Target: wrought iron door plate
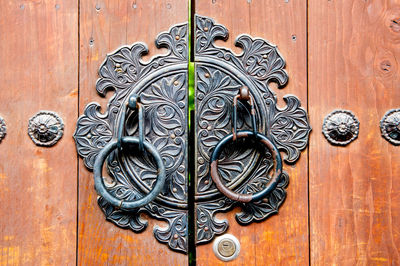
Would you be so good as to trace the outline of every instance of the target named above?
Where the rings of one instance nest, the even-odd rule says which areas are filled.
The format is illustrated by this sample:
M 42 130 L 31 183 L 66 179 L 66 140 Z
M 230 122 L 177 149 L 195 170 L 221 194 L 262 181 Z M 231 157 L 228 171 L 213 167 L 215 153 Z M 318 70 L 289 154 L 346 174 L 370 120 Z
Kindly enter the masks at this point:
M 197 216 L 196 231 L 196 240 L 198 244 L 210 242 L 216 235 L 222 234 L 228 229 L 228 220 L 220 221 L 215 218 L 216 212 L 225 212 L 237 205 L 242 206 L 242 212 L 236 215 L 236 221 L 243 225 L 263 220 L 278 211 L 286 196 L 285 188 L 289 180 L 289 176 L 284 172 L 276 188 L 263 200 L 252 203 L 238 203 L 227 198 L 221 194 L 213 183 L 210 173 L 210 157 L 213 149 L 220 140 L 231 132 L 232 126 L 230 121 L 232 100 L 242 86 L 247 86 L 255 102 L 258 131 L 266 136 L 282 151 L 286 153 L 285 162 L 290 163 L 295 163 L 308 142 L 309 133 L 311 129 L 306 112 L 300 105 L 299 99 L 291 95 L 284 97 L 287 106 L 282 109 L 278 108 L 276 96 L 269 86 L 269 82 L 277 82 L 281 88 L 285 86 L 288 80 L 288 75 L 284 69 L 285 62 L 275 46 L 260 38 L 253 38 L 245 34 L 238 37 L 235 44 L 244 50 L 241 54 L 234 54 L 231 50 L 216 46 L 213 42 L 217 39 L 228 40 L 228 30 L 222 25 L 216 24 L 211 18 L 195 15 L 195 38 L 196 90 L 195 96 L 196 112 L 196 143 L 197 147 L 196 156 L 196 212 Z M 271 157 L 261 155 L 253 149 L 257 145 L 244 141 L 226 149 L 224 158 L 219 161 L 219 173 L 226 186 L 237 193 L 248 194 L 260 191 L 269 181 L 267 174 L 273 166 Z M 250 112 L 249 106 L 240 102 L 238 108 L 243 115 L 238 117 L 239 130 L 249 129 L 251 125 L 250 116 L 245 114 Z
M 97 93 L 104 96 L 108 90 L 115 90 L 105 112 L 101 113 L 99 103 L 89 103 L 78 121 L 74 136 L 78 152 L 87 168 L 92 170 L 98 155 L 105 146 L 120 145 L 119 132 L 132 139 L 144 129 L 145 140 L 155 147 L 165 163 L 166 179 L 163 191 L 151 203 L 130 211 L 116 207 L 99 196 L 98 203 L 108 220 L 121 227 L 140 232 L 146 229 L 147 223 L 139 217 L 144 212 L 157 219 L 167 221 L 167 228 L 155 227 L 154 234 L 157 240 L 168 245 L 173 250 L 186 253 L 188 246 L 188 139 L 187 129 L 188 119 L 187 73 L 188 69 L 187 24 L 178 24 L 158 36 L 155 42 L 158 48 L 165 47 L 169 50 L 167 54 L 153 57 L 149 62 L 144 62 L 139 58 L 147 52 L 147 47 L 141 43 L 125 46 L 108 55 L 99 70 L 100 77 L 96 84 Z M 230 117 L 231 109 L 227 107 L 241 86 L 247 86 L 253 99 L 259 132 L 276 148 L 275 155 L 282 151 L 286 153 L 285 162 L 295 163 L 306 146 L 311 128 L 305 111 L 296 97 L 291 95 L 284 97 L 287 106 L 281 109 L 276 106 L 277 99 L 269 87 L 269 82 L 277 82 L 282 88 L 287 82 L 288 76 L 284 69 L 285 63 L 275 47 L 262 39 L 241 35 L 236 43 L 243 48 L 243 54 L 237 55 L 229 50 L 214 46 L 214 40 L 218 38 L 226 39 L 228 35 L 227 29 L 207 17 L 195 16 L 196 101 L 196 195 L 196 240 L 198 244 L 211 241 L 215 235 L 225 233 L 229 222 L 215 220 L 215 212 L 225 212 L 238 205 L 218 191 L 213 183 L 209 173 L 210 156 L 215 144 L 231 131 Z M 114 202 L 131 202 L 142 198 L 152 190 L 157 174 L 154 161 L 131 148 L 120 147 L 111 152 L 106 162 L 107 169 L 112 182 L 105 185 Z M 251 193 L 262 189 L 269 180 L 267 174 L 273 166 L 273 157 L 267 149 L 262 156 L 248 147 L 249 142 L 239 140 L 234 143 L 240 147 L 221 154 L 230 158 L 219 160 L 219 172 L 227 187 L 237 193 Z M 260 201 L 240 205 L 244 210 L 236 216 L 239 223 L 244 224 L 263 220 L 277 211 L 287 195 L 285 189 L 288 183 L 288 175 L 283 173 L 273 191 Z M 137 112 L 124 107 L 131 105 L 130 98 L 133 94 L 138 95 L 144 112 L 144 126 L 138 128 Z M 240 112 L 238 119 L 238 130 L 249 129 L 250 121 L 243 114 L 250 110 L 248 105 L 239 101 L 237 108 Z
M 182 252 L 187 252 L 187 111 L 187 68 L 188 64 L 187 31 L 187 24 L 181 24 L 171 27 L 169 31 L 161 33 L 155 41 L 158 48 L 164 47 L 168 49 L 168 54 L 153 57 L 150 62 L 142 62 L 141 57 L 148 53 L 148 49 L 144 43 L 136 43 L 131 46 L 125 46 L 108 55 L 99 70 L 100 77 L 96 84 L 96 90 L 103 97 L 108 90 L 114 90 L 115 94 L 109 102 L 105 114 L 100 113 L 100 106 L 97 102 L 88 104 L 83 115 L 79 118 L 76 131 L 74 135 L 78 152 L 83 158 L 85 164 L 88 169 L 93 169 L 96 157 L 101 149 L 113 139 L 117 138 L 118 126 L 121 119 L 123 107 L 132 93 L 139 94 L 145 110 L 145 139 L 155 146 L 161 155 L 166 169 L 166 183 L 163 190 L 156 200 L 134 211 L 126 211 L 116 208 L 99 196 L 98 203 L 108 220 L 123 228 L 128 228 L 136 232 L 140 232 L 146 229 L 148 223 L 140 218 L 140 213 L 144 212 L 155 218 L 168 222 L 168 228 L 154 227 L 154 235 L 157 240 L 168 245 L 171 249 Z M 107 169 L 113 181 L 109 186 L 109 191 L 112 195 L 121 200 L 132 200 L 141 198 L 151 190 L 156 178 L 156 167 L 150 157 L 134 154 L 128 149 L 123 148 L 121 152 L 115 151 L 108 158 Z M 125 135 L 132 136 L 137 134 L 136 112 L 128 111 L 125 123 Z

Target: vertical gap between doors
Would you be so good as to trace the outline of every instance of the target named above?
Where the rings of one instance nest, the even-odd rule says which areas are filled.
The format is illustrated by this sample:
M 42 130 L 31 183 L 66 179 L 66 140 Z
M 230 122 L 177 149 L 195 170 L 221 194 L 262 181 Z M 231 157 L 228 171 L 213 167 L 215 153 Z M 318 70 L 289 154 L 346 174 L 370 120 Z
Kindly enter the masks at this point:
M 77 59 L 78 64 L 77 69 L 78 73 L 77 74 L 77 86 L 78 90 L 77 111 L 77 118 L 79 118 L 80 102 L 80 0 L 77 0 L 77 9 L 78 7 L 77 14 L 77 28 L 78 34 L 77 47 L 78 51 L 77 53 L 78 61 Z M 79 247 L 78 248 L 79 242 L 79 174 L 80 176 L 79 167 L 79 155 L 77 154 L 77 180 L 76 211 L 76 265 L 78 265 Z
M 194 161 L 195 153 L 195 130 L 195 109 L 194 105 L 195 85 L 195 74 L 194 51 L 193 47 L 194 41 L 194 22 L 195 4 L 195 0 L 188 0 L 188 30 L 189 34 L 188 39 L 188 89 L 189 98 L 188 100 L 189 106 L 189 117 L 188 126 L 189 138 L 188 143 L 189 147 L 188 162 L 189 166 L 188 187 L 188 266 L 196 265 L 195 224 L 196 219 L 195 206 L 195 165 Z
M 310 206 L 310 164 L 309 162 L 310 158 L 309 153 L 310 155 L 310 136 L 309 138 L 309 143 L 307 146 L 307 193 L 308 215 L 308 247 L 309 265 L 311 265 L 311 220 L 310 213 L 311 215 Z M 307 111 L 308 115 L 310 114 L 309 105 L 309 50 L 309 0 L 307 0 L 306 3 L 306 74 L 307 100 Z

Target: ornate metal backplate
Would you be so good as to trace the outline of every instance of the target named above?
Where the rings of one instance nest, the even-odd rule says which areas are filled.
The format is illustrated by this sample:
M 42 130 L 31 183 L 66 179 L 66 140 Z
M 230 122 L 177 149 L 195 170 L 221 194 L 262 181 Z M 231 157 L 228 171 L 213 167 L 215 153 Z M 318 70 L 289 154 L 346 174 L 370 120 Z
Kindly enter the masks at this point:
M 6 125 L 4 120 L 1 116 L 0 119 L 0 144 L 1 142 L 4 138 L 6 135 Z
M 282 109 L 278 108 L 276 96 L 269 86 L 269 82 L 276 82 L 281 87 L 285 86 L 289 77 L 284 69 L 285 63 L 275 46 L 260 38 L 253 38 L 247 35 L 240 35 L 236 40 L 236 45 L 242 48 L 243 52 L 238 55 L 227 49 L 219 47 L 214 44 L 215 39 L 227 40 L 228 32 L 224 26 L 216 24 L 209 17 L 195 16 L 195 31 L 196 91 L 195 95 L 196 113 L 196 121 L 195 125 L 196 135 L 196 197 L 197 207 L 196 240 L 199 244 L 211 241 L 215 235 L 224 233 L 228 227 L 228 221 L 220 221 L 215 218 L 216 212 L 225 212 L 237 205 L 242 206 L 242 212 L 236 215 L 236 220 L 241 224 L 247 224 L 257 221 L 261 221 L 278 211 L 286 196 L 285 188 L 289 180 L 289 176 L 284 172 L 276 189 L 260 202 L 240 204 L 225 197 L 217 189 L 211 178 L 209 164 L 212 151 L 216 144 L 232 131 L 232 102 L 240 87 L 247 86 L 255 102 L 256 108 L 257 126 L 260 132 L 264 134 L 282 151 L 286 153 L 285 162 L 290 163 L 295 163 L 308 142 L 309 133 L 311 129 L 306 112 L 300 105 L 299 99 L 291 95 L 285 97 L 286 107 Z M 219 162 L 219 173 L 226 186 L 235 192 L 248 194 L 260 191 L 269 181 L 268 172 L 273 166 L 270 153 L 259 149 L 251 140 L 239 142 L 225 149 L 223 158 Z M 239 130 L 250 129 L 251 124 L 248 105 L 242 102 L 238 107 L 238 125 Z
M 153 144 L 161 155 L 166 169 L 166 184 L 162 193 L 151 203 L 133 212 L 125 211 L 112 206 L 101 197 L 98 198 L 98 203 L 108 220 L 123 228 L 128 228 L 136 232 L 144 231 L 148 223 L 140 218 L 140 213 L 145 212 L 154 218 L 167 221 L 169 225 L 165 228 L 155 227 L 154 234 L 158 241 L 168 244 L 173 250 L 187 252 L 187 170 L 188 166 L 187 155 L 187 119 L 188 115 L 187 98 L 187 71 L 188 67 L 187 24 L 181 24 L 173 27 L 167 32 L 161 33 L 155 41 L 158 48 L 164 47 L 168 49 L 168 54 L 153 57 L 150 62 L 142 62 L 141 57 L 149 51 L 144 43 L 137 43 L 130 46 L 125 46 L 108 55 L 99 70 L 100 77 L 97 82 L 96 87 L 98 93 L 104 97 L 107 90 L 114 90 L 114 95 L 110 100 L 105 113 L 100 113 L 100 106 L 97 102 L 88 104 L 83 115 L 79 118 L 76 131 L 74 135 L 78 152 L 82 157 L 87 168 L 92 170 L 97 155 L 102 148 L 113 139 L 117 138 L 118 125 L 121 119 L 125 119 L 122 114 L 123 107 L 127 102 L 129 95 L 133 93 L 140 95 L 141 101 L 145 111 L 144 124 L 146 140 Z M 120 152 L 116 151 L 108 157 L 107 168 L 112 181 L 109 185 L 109 192 L 118 199 L 127 201 L 141 198 L 151 190 L 157 175 L 154 162 L 147 156 L 129 149 L 124 149 Z M 137 114 L 132 111 L 128 111 L 124 125 L 125 130 L 124 135 L 131 136 L 136 136 L 138 131 Z
M 89 103 L 79 119 L 74 136 L 78 152 L 82 157 L 87 168 L 92 170 L 97 156 L 104 146 L 117 139 L 119 125 L 122 120 L 125 136 L 138 136 L 137 111 L 127 110 L 126 119 L 123 111 L 131 93 L 139 95 L 144 109 L 145 139 L 157 148 L 164 161 L 167 179 L 163 191 L 154 201 L 133 211 L 127 211 L 115 207 L 99 196 L 98 203 L 108 220 L 121 227 L 138 232 L 144 231 L 148 223 L 139 217 L 143 212 L 157 219 L 167 221 L 167 228 L 154 227 L 155 238 L 176 251 L 187 252 L 188 244 L 188 128 L 187 72 L 188 68 L 187 24 L 180 24 L 159 35 L 156 40 L 156 46 L 168 48 L 168 54 L 153 57 L 148 63 L 139 59 L 148 52 L 146 46 L 141 43 L 122 47 L 107 56 L 99 71 L 100 76 L 96 85 L 97 92 L 104 97 L 108 89 L 115 92 L 108 104 L 106 112 L 101 113 L 99 103 Z M 218 141 L 231 131 L 231 102 L 241 86 L 247 86 L 254 101 L 259 132 L 265 134 L 280 150 L 286 153 L 285 161 L 294 164 L 307 144 L 310 128 L 306 112 L 300 105 L 300 101 L 294 96 L 289 95 L 284 98 L 287 104 L 282 110 L 276 106 L 277 99 L 269 87 L 269 82 L 276 82 L 282 87 L 286 84 L 288 77 L 284 69 L 285 63 L 275 47 L 264 40 L 241 35 L 236 42 L 244 51 L 239 56 L 229 50 L 214 46 L 214 40 L 218 38 L 226 39 L 228 35 L 227 29 L 206 17 L 196 16 L 195 26 L 196 94 L 196 119 L 194 127 L 196 138 L 196 194 L 189 196 L 196 201 L 196 243 L 206 243 L 216 235 L 226 231 L 229 222 L 215 220 L 215 212 L 225 212 L 239 204 L 226 198 L 217 190 L 210 177 L 209 166 L 210 155 Z M 220 174 L 228 188 L 240 193 L 251 193 L 262 189 L 269 180 L 267 173 L 273 166 L 271 152 L 261 148 L 254 148 L 253 140 L 237 140 L 234 147 L 226 147 L 219 162 Z M 108 157 L 106 164 L 110 180 L 106 182 L 108 190 L 118 201 L 133 201 L 143 197 L 152 190 L 157 174 L 154 161 L 136 150 L 123 148 L 114 150 Z M 237 215 L 238 223 L 245 224 L 263 220 L 277 211 L 286 196 L 285 188 L 288 183 L 288 175 L 284 172 L 277 187 L 263 201 L 241 205 L 244 211 Z M 248 129 L 250 125 L 249 106 L 245 103 L 238 103 L 238 130 Z
M 359 133 L 359 122 L 355 115 L 351 111 L 345 110 L 335 110 L 327 115 L 324 120 L 323 127 L 322 131 L 324 135 L 331 144 L 337 145 L 341 145 L 343 146 L 348 144 L 357 138 Z
M 400 109 L 392 109 L 387 112 L 383 117 L 380 122 L 380 125 L 382 136 L 387 140 L 394 145 L 400 145 Z
M 28 134 L 34 143 L 39 146 L 47 146 L 47 147 L 55 145 L 59 141 L 63 135 L 64 125 L 62 120 L 55 112 L 49 111 L 41 111 L 30 118 L 28 126 Z

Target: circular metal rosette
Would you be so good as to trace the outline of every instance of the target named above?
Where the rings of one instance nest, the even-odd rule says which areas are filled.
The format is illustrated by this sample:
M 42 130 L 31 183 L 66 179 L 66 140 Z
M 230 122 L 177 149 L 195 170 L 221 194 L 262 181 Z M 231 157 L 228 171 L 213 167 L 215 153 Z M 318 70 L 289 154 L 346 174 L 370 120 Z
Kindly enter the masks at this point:
M 400 145 L 400 109 L 393 109 L 386 112 L 386 113 L 383 117 L 380 122 L 380 126 L 382 135 L 385 139 L 394 145 Z
M 337 145 L 341 145 L 343 146 L 348 144 L 357 138 L 359 133 L 359 122 L 355 115 L 351 111 L 345 110 L 335 110 L 326 116 L 324 120 L 323 127 L 322 131 L 324 135 L 331 144 Z
M 64 125 L 62 120 L 55 112 L 49 111 L 41 111 L 30 118 L 28 125 L 28 134 L 34 143 L 39 146 L 52 146 L 56 144 L 60 140 L 63 135 Z
M 4 120 L 1 116 L 0 118 L 0 143 L 3 140 L 6 135 L 7 130 L 5 121 Z

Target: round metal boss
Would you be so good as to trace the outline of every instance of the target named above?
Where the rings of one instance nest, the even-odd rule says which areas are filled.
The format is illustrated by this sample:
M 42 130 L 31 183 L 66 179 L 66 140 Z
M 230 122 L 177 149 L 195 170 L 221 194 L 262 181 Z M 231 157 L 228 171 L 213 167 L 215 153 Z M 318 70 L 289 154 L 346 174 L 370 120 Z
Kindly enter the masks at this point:
M 5 136 L 6 134 L 6 125 L 4 120 L 1 116 L 0 119 L 0 143 Z
M 213 245 L 213 250 L 217 258 L 218 258 L 223 261 L 230 261 L 236 258 L 238 255 L 240 251 L 240 244 L 237 238 L 234 236 L 230 234 L 226 234 L 216 238 Z
M 386 113 L 380 122 L 380 126 L 382 135 L 385 139 L 394 145 L 400 145 L 400 108 L 398 109 L 393 109 L 386 112 Z
M 351 111 L 347 110 L 335 110 L 327 115 L 324 120 L 322 131 L 324 135 L 329 142 L 334 145 L 339 145 L 344 146 L 348 144 L 357 138 L 359 133 L 359 122 L 357 118 Z
M 57 113 L 50 111 L 40 111 L 30 118 L 28 126 L 28 134 L 34 143 L 38 146 L 45 146 L 49 147 L 55 145 L 61 138 L 63 136 L 64 128 L 63 120 L 59 117 Z

